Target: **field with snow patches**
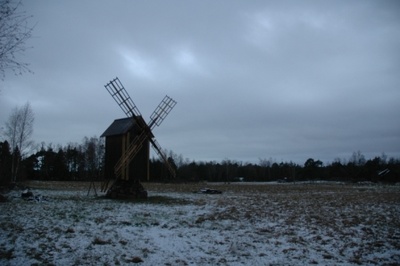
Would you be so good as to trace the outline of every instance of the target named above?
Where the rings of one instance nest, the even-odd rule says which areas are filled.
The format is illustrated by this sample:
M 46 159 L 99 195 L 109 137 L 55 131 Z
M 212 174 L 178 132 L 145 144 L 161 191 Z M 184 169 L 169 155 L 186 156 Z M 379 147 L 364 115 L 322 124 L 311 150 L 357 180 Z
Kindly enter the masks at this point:
M 176 184 L 144 184 L 149 193 L 149 199 L 145 201 L 111 200 L 101 197 L 87 196 L 88 183 L 30 182 L 34 195 L 43 195 L 36 201 L 26 201 L 20 198 L 21 191 L 12 191 L 5 194 L 10 201 L 0 204 L 0 265 L 130 265 L 248 265 L 400 265 L 400 186 L 373 186 L 333 184 L 274 184 L 256 183 L 214 184 L 210 183 L 184 185 Z M 191 192 L 205 187 L 223 190 L 221 195 L 196 194 Z

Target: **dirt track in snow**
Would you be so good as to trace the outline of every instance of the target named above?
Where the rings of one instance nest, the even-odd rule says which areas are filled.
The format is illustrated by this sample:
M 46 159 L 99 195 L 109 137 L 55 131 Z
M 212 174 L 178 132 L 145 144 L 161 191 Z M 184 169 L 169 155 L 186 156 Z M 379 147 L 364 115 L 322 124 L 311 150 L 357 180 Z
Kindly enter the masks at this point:
M 21 191 L 13 191 L 5 195 L 11 200 L 0 204 L 0 265 L 130 265 L 231 265 L 398 265 L 400 261 L 400 186 L 377 186 L 330 184 L 265 184 L 261 183 L 215 184 L 145 184 L 150 196 L 147 201 L 117 201 L 87 195 L 88 184 L 53 182 L 31 182 L 32 192 L 36 195 L 42 195 L 41 201 L 25 201 L 19 197 Z M 191 192 L 205 187 L 215 188 L 224 191 L 221 195 L 195 194 Z

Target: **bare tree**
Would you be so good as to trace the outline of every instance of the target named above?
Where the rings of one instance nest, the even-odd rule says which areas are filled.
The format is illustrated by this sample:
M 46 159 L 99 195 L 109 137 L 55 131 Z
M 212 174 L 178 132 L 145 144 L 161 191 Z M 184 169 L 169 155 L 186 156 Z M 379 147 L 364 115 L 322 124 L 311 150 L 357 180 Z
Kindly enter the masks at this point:
M 362 152 L 358 150 L 357 152 L 353 152 L 353 153 L 349 161 L 350 162 L 354 164 L 355 165 L 359 166 L 363 166 L 366 162 L 365 156 L 361 153 Z
M 3 80 L 7 69 L 11 70 L 16 74 L 21 74 L 24 72 L 31 72 L 29 68 L 28 69 L 29 64 L 18 60 L 17 55 L 22 54 L 28 48 L 26 45 L 26 41 L 31 37 L 34 26 L 30 27 L 28 21 L 33 16 L 29 16 L 23 11 L 18 11 L 22 4 L 21 0 L 15 2 L 12 0 L 0 0 L 0 75 Z
M 85 157 L 86 167 L 89 174 L 91 178 L 99 176 L 102 168 L 105 150 L 105 146 L 104 139 L 102 138 L 98 138 L 95 136 L 90 138 L 86 137 L 84 138 L 83 143 L 83 149 L 85 152 Z
M 268 171 L 268 180 L 272 179 L 271 178 L 271 167 L 273 163 L 274 160 L 270 157 L 269 159 L 263 158 L 259 158 L 259 165 L 262 167 L 263 171 L 263 176 L 265 180 L 266 178 L 266 168 Z
M 13 153 L 12 170 L 12 182 L 16 182 L 21 157 L 24 157 L 29 150 L 32 146 L 33 142 L 31 139 L 33 132 L 34 114 L 29 102 L 21 107 L 14 108 L 6 124 L 5 136 L 8 140 Z

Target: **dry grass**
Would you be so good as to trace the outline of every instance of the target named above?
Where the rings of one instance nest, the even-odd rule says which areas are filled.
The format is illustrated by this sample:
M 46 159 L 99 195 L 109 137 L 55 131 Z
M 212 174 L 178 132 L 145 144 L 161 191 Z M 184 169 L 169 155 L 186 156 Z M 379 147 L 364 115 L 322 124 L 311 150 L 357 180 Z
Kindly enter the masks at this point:
M 55 190 L 86 190 L 89 188 L 90 182 L 84 182 L 56 181 L 28 181 L 30 180 L 23 182 L 22 185 L 26 186 L 26 187 L 38 189 Z M 96 182 L 96 187 L 100 188 L 100 182 Z
M 79 254 L 72 263 L 85 265 L 89 260 L 101 261 L 105 264 L 132 263 L 139 260 L 157 262 L 161 255 L 164 265 L 187 264 L 239 264 L 251 261 L 256 264 L 332 264 L 395 265 L 400 262 L 400 187 L 344 185 L 340 184 L 272 184 L 248 183 L 174 184 L 144 183 L 151 197 L 146 201 L 112 201 L 101 198 L 94 199 L 77 195 L 76 190 L 85 196 L 90 183 L 46 182 L 29 182 L 31 188 L 71 192 L 50 199 L 50 204 L 10 202 L 2 206 L 0 229 L 0 262 L 11 261 L 21 254 L 44 264 L 51 264 L 54 258 L 47 254 Z M 205 187 L 222 190 L 222 195 L 208 195 L 191 193 Z M 40 244 L 22 250 L 17 246 L 11 249 L 18 241 L 35 242 Z M 77 249 L 73 243 L 85 243 L 84 249 Z M 178 247 L 183 257 L 177 258 L 175 251 Z M 202 254 L 193 258 L 192 254 Z M 102 255 L 105 251 L 109 257 Z

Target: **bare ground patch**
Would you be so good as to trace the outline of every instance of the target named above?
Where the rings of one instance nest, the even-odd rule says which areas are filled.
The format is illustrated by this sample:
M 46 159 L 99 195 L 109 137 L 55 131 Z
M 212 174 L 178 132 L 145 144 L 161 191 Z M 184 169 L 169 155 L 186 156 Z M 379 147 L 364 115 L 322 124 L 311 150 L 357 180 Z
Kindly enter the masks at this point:
M 150 195 L 149 201 L 116 201 L 100 198 L 86 197 L 87 187 L 82 184 L 50 183 L 31 184 L 35 193 L 50 194 L 48 202 L 28 202 L 16 197 L 1 205 L 0 246 L 0 265 L 52 264 L 56 265 L 89 264 L 95 261 L 99 264 L 123 265 L 129 263 L 138 263 L 142 265 L 234 265 L 239 264 L 266 265 L 270 264 L 375 265 L 395 264 L 400 262 L 400 187 L 378 186 L 367 187 L 335 184 L 178 184 L 144 184 Z M 224 191 L 222 195 L 208 195 L 191 193 L 206 186 Z

